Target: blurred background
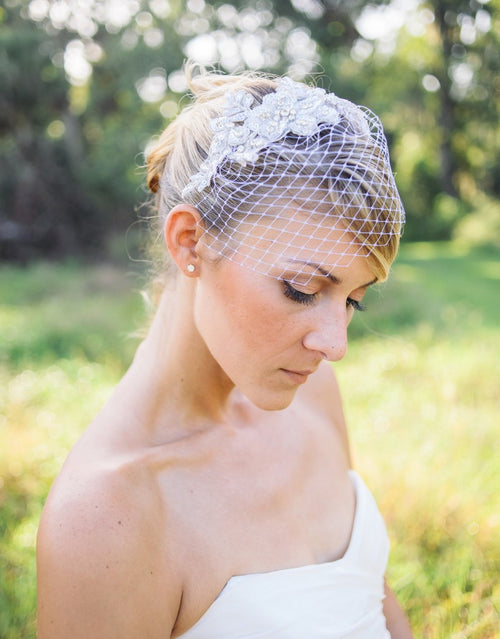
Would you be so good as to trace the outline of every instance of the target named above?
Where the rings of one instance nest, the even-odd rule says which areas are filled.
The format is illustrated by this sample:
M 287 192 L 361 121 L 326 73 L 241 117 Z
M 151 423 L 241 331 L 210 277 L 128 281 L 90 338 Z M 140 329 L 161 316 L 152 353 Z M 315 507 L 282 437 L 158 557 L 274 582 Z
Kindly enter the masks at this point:
M 500 234 L 499 98 L 500 94 L 500 13 L 498 0 L 394 0 L 390 2 L 323 0 L 244 0 L 230 4 L 168 0 L 6 0 L 0 12 L 0 133 L 0 256 L 7 261 L 88 253 L 107 255 L 110 240 L 134 222 L 136 206 L 145 199 L 142 168 L 148 143 L 182 107 L 186 86 L 181 69 L 185 57 L 229 71 L 247 68 L 288 74 L 295 79 L 313 78 L 318 85 L 372 109 L 381 116 L 388 136 L 399 186 L 408 211 L 407 240 L 439 240 L 457 238 L 483 243 Z
M 352 322 L 350 354 L 337 368 L 351 428 L 356 463 L 374 491 L 388 523 L 393 546 L 388 576 L 415 627 L 415 637 L 492 639 L 500 635 L 500 526 L 498 430 L 500 409 L 500 0 L 243 0 L 230 3 L 193 0 L 4 0 L 0 10 L 0 639 L 34 638 L 36 528 L 45 496 L 69 448 L 105 400 L 130 361 L 148 314 L 139 293 L 147 281 L 148 263 L 142 249 L 147 215 L 144 163 L 149 144 L 188 101 L 182 67 L 186 57 L 228 72 L 251 69 L 287 74 L 298 80 L 307 80 L 374 110 L 382 118 L 408 219 L 402 250 L 389 283 L 369 294 L 369 312 Z

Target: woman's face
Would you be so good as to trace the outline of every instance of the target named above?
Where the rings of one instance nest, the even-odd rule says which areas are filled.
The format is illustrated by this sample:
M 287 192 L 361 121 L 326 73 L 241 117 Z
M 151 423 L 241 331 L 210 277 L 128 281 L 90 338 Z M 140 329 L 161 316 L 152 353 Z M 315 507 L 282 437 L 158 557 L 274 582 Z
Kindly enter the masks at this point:
M 196 282 L 195 319 L 198 330 L 215 360 L 232 383 L 259 408 L 270 410 L 282 409 L 290 404 L 296 391 L 317 368 L 322 360 L 338 361 L 345 355 L 347 344 L 347 327 L 355 311 L 361 309 L 361 302 L 367 287 L 374 282 L 369 259 L 363 256 L 352 256 L 355 250 L 348 247 L 343 261 L 347 266 L 331 266 L 340 259 L 318 263 L 318 247 L 322 255 L 335 255 L 340 237 L 345 239 L 345 232 L 319 229 L 316 224 L 311 224 L 310 233 L 292 241 L 278 259 L 263 253 L 269 261 L 267 276 L 227 259 L 215 262 L 202 258 L 200 275 Z M 259 236 L 247 238 L 253 250 L 272 239 L 270 232 L 264 239 Z M 315 244 L 305 241 L 313 235 Z

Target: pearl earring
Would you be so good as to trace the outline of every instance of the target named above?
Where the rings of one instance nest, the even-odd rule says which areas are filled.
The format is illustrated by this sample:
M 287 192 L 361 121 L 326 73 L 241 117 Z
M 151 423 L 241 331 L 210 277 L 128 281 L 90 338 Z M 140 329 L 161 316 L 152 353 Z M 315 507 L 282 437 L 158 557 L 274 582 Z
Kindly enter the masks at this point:
M 186 269 L 188 273 L 193 273 L 195 270 L 195 266 L 192 264 L 188 264 Z

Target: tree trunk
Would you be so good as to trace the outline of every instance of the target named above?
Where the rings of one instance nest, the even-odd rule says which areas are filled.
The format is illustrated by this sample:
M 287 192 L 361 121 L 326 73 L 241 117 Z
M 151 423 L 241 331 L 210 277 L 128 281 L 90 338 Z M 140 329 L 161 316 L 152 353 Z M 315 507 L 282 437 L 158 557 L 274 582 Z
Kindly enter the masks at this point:
M 441 144 L 440 148 L 441 160 L 441 173 L 440 178 L 442 191 L 450 196 L 458 197 L 458 192 L 454 180 L 456 169 L 456 165 L 452 145 L 452 141 L 455 122 L 455 103 L 451 96 L 451 83 L 449 75 L 450 62 L 452 58 L 453 37 L 451 27 L 447 24 L 445 15 L 447 10 L 445 3 L 435 0 L 434 5 L 435 17 L 441 38 L 442 56 L 442 63 L 439 78 L 441 84 L 440 99 L 440 113 L 439 122 L 441 130 Z

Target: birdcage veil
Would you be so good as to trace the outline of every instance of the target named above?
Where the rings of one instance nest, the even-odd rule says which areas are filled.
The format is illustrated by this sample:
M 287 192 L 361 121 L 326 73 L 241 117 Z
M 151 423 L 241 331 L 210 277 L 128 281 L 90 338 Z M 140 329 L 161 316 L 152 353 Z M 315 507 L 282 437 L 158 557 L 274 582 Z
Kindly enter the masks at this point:
M 317 264 L 328 264 L 329 268 L 346 267 L 359 255 L 367 256 L 400 236 L 405 218 L 404 210 L 392 173 L 386 139 L 379 118 L 369 110 L 320 89 L 282 78 L 277 80 L 275 91 L 265 94 L 260 103 L 250 92 L 243 89 L 227 94 L 221 115 L 211 121 L 213 136 L 206 158 L 182 191 L 182 198 L 200 211 L 205 237 L 220 254 L 260 273 L 281 277 L 279 265 L 290 252 L 291 247 L 307 247 Z

